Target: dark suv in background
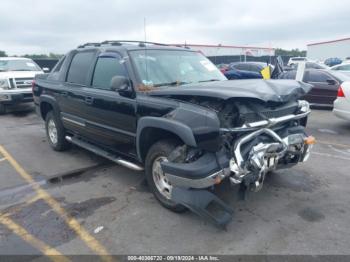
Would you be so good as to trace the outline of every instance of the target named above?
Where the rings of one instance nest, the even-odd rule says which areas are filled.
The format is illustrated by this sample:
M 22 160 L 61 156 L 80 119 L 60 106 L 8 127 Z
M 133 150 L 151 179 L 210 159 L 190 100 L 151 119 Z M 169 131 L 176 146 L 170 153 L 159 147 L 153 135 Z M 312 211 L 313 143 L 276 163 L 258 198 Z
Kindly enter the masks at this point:
M 267 172 L 277 168 L 291 166 L 307 160 L 313 139 L 306 136 L 305 127 L 310 110 L 307 102 L 298 99 L 309 91 L 309 85 L 292 80 L 243 80 L 229 81 L 204 55 L 191 50 L 154 43 L 127 41 L 107 41 L 100 43 L 85 44 L 71 51 L 62 58 L 50 74 L 37 75 L 32 89 L 37 111 L 45 121 L 48 141 L 54 150 L 63 151 L 72 143 L 134 170 L 144 170 L 149 187 L 161 204 L 172 210 L 180 212 L 187 208 L 217 224 L 224 225 L 231 219 L 231 209 L 207 189 L 227 179 L 234 185 L 240 185 L 243 193 L 261 190 Z

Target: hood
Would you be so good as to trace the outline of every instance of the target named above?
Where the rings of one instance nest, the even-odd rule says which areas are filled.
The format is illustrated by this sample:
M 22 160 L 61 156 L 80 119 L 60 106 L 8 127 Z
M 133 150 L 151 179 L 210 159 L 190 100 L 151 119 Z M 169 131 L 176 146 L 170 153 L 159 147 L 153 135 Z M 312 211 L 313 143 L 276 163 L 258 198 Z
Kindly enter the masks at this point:
M 7 71 L 5 72 L 0 72 L 0 78 L 34 78 L 35 75 L 39 74 L 43 74 L 43 72 L 41 71 Z
M 251 98 L 261 100 L 265 102 L 271 101 L 276 102 L 285 102 L 297 99 L 309 92 L 312 86 L 305 83 L 293 80 L 273 80 L 251 79 L 249 80 L 237 80 L 217 81 L 201 83 L 190 84 L 159 89 L 150 91 L 148 95 L 155 96 L 179 97 L 184 96 L 200 96 L 217 98 L 226 100 L 232 98 Z

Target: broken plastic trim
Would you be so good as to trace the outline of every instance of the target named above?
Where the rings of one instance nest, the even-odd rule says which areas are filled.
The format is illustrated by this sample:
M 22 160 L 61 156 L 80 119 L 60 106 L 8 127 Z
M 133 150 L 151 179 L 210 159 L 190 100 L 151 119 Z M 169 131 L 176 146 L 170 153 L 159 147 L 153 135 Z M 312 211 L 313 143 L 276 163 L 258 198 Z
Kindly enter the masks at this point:
M 225 229 L 227 225 L 232 219 L 233 210 L 215 195 L 207 190 L 198 190 L 173 187 L 171 199 L 175 202 L 183 205 L 202 218 L 208 221 L 221 228 Z

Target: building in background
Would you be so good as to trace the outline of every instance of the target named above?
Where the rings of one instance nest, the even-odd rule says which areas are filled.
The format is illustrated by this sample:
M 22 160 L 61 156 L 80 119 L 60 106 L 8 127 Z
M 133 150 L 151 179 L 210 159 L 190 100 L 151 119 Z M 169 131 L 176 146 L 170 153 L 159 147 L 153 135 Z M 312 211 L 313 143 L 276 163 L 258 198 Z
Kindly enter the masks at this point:
M 342 59 L 343 61 L 346 57 L 350 57 L 350 38 L 345 38 L 341 39 L 322 42 L 308 44 L 307 47 L 307 57 L 312 60 L 324 61 L 325 59 L 330 58 L 336 57 Z

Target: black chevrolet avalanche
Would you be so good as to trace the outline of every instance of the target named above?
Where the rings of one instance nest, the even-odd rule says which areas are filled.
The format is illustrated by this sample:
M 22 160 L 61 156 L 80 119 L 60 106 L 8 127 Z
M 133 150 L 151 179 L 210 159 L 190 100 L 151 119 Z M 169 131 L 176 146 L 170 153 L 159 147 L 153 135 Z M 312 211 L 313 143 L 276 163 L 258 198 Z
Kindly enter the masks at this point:
M 106 41 L 101 43 L 87 43 L 71 51 L 61 59 L 51 73 L 37 76 L 33 84 L 33 93 L 37 111 L 45 122 L 48 141 L 53 149 L 59 151 L 67 150 L 70 144 L 75 144 L 124 166 L 136 170 L 144 170 L 150 190 L 163 206 L 177 212 L 189 209 L 222 227 L 231 220 L 232 209 L 217 197 L 211 189 L 226 179 L 233 185 L 240 185 L 244 197 L 247 192 L 260 190 L 269 171 L 307 161 L 314 138 L 306 135 L 305 127 L 310 110 L 307 102 L 299 99 L 309 91 L 310 85 L 292 80 L 229 80 L 203 55 L 190 49 L 146 42 L 126 41 Z

